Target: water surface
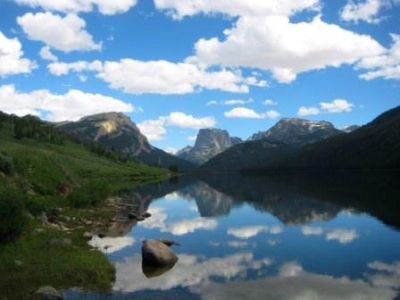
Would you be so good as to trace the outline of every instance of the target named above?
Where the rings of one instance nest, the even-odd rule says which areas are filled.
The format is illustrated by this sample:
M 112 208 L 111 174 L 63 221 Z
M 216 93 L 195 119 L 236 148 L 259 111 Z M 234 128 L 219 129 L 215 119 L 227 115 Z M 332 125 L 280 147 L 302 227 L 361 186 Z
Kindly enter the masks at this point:
M 99 246 L 116 266 L 116 279 L 112 293 L 106 295 L 84 294 L 71 290 L 64 293 L 71 299 L 302 299 L 392 299 L 398 297 L 400 286 L 400 232 L 398 176 L 364 173 L 360 174 L 331 174 L 251 177 L 231 176 L 208 176 L 202 179 L 182 178 L 177 182 L 166 182 L 143 187 L 130 193 L 129 198 L 132 203 L 140 203 L 140 210 L 150 212 L 153 216 L 141 222 L 128 221 L 120 225 L 117 230 L 123 237 L 109 237 L 101 240 Z M 148 277 L 142 272 L 141 249 L 142 239 L 168 238 L 179 242 L 181 246 L 172 246 L 180 260 L 169 270 L 162 270 Z

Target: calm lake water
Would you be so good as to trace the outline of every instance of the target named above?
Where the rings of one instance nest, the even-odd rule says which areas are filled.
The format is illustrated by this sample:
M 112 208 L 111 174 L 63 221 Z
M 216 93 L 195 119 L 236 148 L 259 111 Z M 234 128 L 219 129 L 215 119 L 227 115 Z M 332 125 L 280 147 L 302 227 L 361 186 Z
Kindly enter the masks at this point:
M 150 212 L 152 216 L 142 222 L 122 222 L 116 230 L 124 236 L 92 240 L 116 266 L 116 280 L 112 293 L 105 295 L 87 293 L 83 294 L 75 290 L 63 291 L 67 299 L 293 299 L 400 299 L 400 190 L 398 176 L 365 173 L 347 175 L 339 174 L 304 176 L 263 176 L 251 177 L 229 176 L 208 176 L 202 179 L 182 178 L 177 182 L 166 182 L 145 186 L 128 194 L 131 203 L 140 203 L 140 210 Z M 172 246 L 179 259 L 171 270 L 158 270 L 157 274 L 145 275 L 142 270 L 141 247 L 143 239 L 169 238 L 179 242 L 181 246 Z

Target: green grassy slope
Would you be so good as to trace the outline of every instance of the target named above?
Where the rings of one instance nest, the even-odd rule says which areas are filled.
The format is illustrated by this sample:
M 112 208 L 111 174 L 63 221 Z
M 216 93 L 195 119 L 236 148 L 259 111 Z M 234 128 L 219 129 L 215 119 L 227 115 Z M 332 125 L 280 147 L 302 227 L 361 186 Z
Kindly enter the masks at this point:
M 107 206 L 103 200 L 120 188 L 129 188 L 146 182 L 170 177 L 170 172 L 157 168 L 151 168 L 131 159 L 124 158 L 117 154 L 97 148 L 93 149 L 76 142 L 65 134 L 57 131 L 52 126 L 32 117 L 22 119 L 0 113 L 0 262 L 0 299 L 26 299 L 30 297 L 29 292 L 43 285 L 51 285 L 57 288 L 77 287 L 106 290 L 110 288 L 115 276 L 113 267 L 102 253 L 90 250 L 83 235 L 85 231 L 94 231 L 99 230 L 88 224 L 93 222 L 105 227 L 113 216 L 114 208 Z M 62 223 L 66 230 L 44 224 L 38 218 L 43 212 L 55 219 L 54 224 L 58 225 Z

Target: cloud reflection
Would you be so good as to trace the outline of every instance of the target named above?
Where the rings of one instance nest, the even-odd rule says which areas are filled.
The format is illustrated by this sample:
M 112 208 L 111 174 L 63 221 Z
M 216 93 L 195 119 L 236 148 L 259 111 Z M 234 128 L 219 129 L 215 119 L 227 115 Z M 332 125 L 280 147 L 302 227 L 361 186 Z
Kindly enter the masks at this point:
M 305 271 L 301 265 L 296 262 L 289 262 L 281 266 L 277 276 L 273 277 L 267 277 L 255 280 L 237 282 L 230 282 L 226 284 L 216 283 L 211 283 L 202 287 L 202 290 L 194 288 L 193 291 L 200 293 L 203 299 L 217 299 L 222 300 L 227 299 L 231 300 L 240 299 L 264 299 L 287 300 L 312 299 L 337 300 L 337 299 L 352 300 L 356 299 L 371 300 L 379 299 L 382 300 L 392 300 L 396 295 L 396 291 L 388 288 L 373 287 L 369 283 L 361 280 L 354 280 L 344 277 L 336 278 L 332 276 L 315 274 Z
M 335 229 L 328 232 L 326 232 L 326 237 L 325 235 L 326 240 L 330 240 L 337 241 L 340 243 L 345 244 L 353 242 L 353 241 L 359 237 L 359 236 L 356 230 L 352 229 Z M 316 235 L 322 235 L 325 233 L 323 228 L 320 227 L 304 226 L 301 229 L 303 235 L 307 236 Z
M 139 225 L 149 229 L 158 229 L 162 232 L 166 232 L 175 235 L 179 236 L 194 232 L 195 231 L 200 229 L 205 230 L 214 230 L 218 226 L 218 222 L 214 219 L 198 217 L 192 219 L 180 220 L 182 221 L 167 223 L 167 215 L 163 208 L 158 207 L 154 207 L 149 209 L 149 211 L 153 216 L 144 222 Z
M 260 226 L 252 226 L 236 228 L 229 228 L 227 231 L 228 234 L 236 237 L 242 239 L 248 239 L 262 233 L 279 234 L 283 231 L 283 228 L 279 226 L 264 226 L 258 225 Z
M 378 261 L 375 261 L 368 264 L 368 267 L 372 270 L 381 272 L 373 275 L 369 274 L 365 275 L 371 283 L 375 286 L 382 287 L 387 287 L 399 289 L 400 287 L 400 261 L 392 263 L 394 264 L 389 264 Z
M 123 249 L 124 248 L 132 245 L 135 241 L 135 239 L 131 237 L 107 237 L 101 238 L 97 236 L 95 236 L 87 243 L 91 246 L 99 250 L 104 253 L 108 254 L 116 252 Z
M 218 277 L 227 280 L 239 277 L 244 277 L 248 270 L 259 270 L 269 265 L 273 262 L 267 258 L 259 260 L 254 260 L 253 254 L 249 252 L 236 254 L 225 257 L 216 257 L 205 260 L 198 256 L 184 254 L 179 256 L 179 260 L 172 270 L 164 275 L 150 279 L 146 278 L 141 269 L 141 256 L 137 255 L 116 263 L 116 282 L 114 286 L 114 290 L 126 293 L 144 290 L 166 290 L 178 287 L 198 287 L 202 287 L 211 283 L 211 278 Z
M 328 240 L 335 240 L 339 242 L 340 243 L 344 244 L 353 242 L 354 240 L 358 238 L 358 235 L 356 230 L 337 229 L 333 231 L 327 233 L 326 238 Z

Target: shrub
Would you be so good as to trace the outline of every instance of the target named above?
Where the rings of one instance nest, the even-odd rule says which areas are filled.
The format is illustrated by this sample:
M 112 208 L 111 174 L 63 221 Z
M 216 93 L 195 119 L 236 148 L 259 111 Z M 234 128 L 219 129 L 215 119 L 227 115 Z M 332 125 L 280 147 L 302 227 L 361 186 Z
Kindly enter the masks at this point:
M 14 169 L 13 162 L 13 160 L 11 156 L 9 156 L 9 154 L 5 152 L 1 152 L 0 155 L 0 172 L 2 172 L 6 174 L 12 174 Z
M 15 239 L 21 234 L 27 223 L 27 219 L 25 214 L 23 202 L 23 195 L 16 191 L 9 189 L 4 190 L 0 191 L 0 241 L 10 241 Z

